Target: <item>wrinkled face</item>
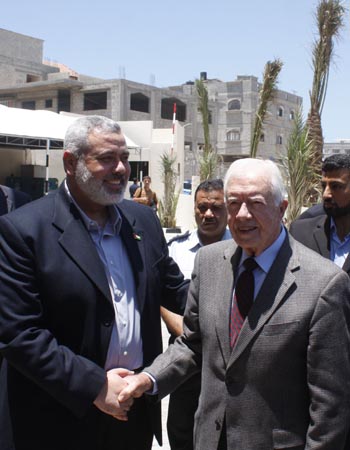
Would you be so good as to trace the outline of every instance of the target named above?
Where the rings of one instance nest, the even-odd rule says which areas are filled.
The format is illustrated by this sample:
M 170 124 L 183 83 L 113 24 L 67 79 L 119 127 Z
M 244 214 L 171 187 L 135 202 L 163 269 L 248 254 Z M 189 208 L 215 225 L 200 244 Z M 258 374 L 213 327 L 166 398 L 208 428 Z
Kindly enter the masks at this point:
M 287 205 L 287 201 L 283 200 L 280 205 L 276 205 L 272 194 L 270 185 L 264 175 L 260 174 L 252 174 L 244 176 L 231 178 L 227 185 L 227 198 L 228 224 L 232 235 L 237 244 L 243 248 L 248 254 L 257 256 L 272 244 L 277 238 L 281 229 L 281 222 Z
M 224 200 L 224 194 L 222 190 L 216 190 L 207 192 L 199 190 L 196 195 L 195 204 L 195 218 L 198 229 L 198 233 L 204 245 L 207 241 L 214 242 L 220 240 L 224 233 L 227 223 L 227 215 L 226 206 Z
M 323 192 L 323 204 L 326 214 L 334 218 L 343 216 L 350 215 L 350 171 L 347 169 L 336 170 L 327 172 L 323 172 L 321 181 Z
M 123 134 L 94 132 L 89 135 L 90 149 L 77 160 L 75 172 L 75 180 L 78 187 L 91 201 L 100 205 L 106 205 L 118 203 L 123 199 L 124 193 L 130 174 L 129 153 L 127 149 L 125 139 Z

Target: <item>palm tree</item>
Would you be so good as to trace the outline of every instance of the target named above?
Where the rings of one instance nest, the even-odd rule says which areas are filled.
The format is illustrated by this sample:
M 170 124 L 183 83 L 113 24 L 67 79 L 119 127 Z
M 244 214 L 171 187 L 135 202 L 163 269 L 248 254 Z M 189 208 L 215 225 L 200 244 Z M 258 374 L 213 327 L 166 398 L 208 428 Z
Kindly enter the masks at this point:
M 323 137 L 321 121 L 321 117 L 327 91 L 329 76 L 329 72 L 333 54 L 334 46 L 334 42 L 340 35 L 340 31 L 344 25 L 344 18 L 346 9 L 339 0 L 321 0 L 317 7 L 315 16 L 318 30 L 318 37 L 313 44 L 312 53 L 312 64 L 314 73 L 313 78 L 312 89 L 310 93 L 310 109 L 307 120 L 307 125 L 309 129 L 308 138 L 313 142 L 315 162 L 320 171 L 323 147 Z
M 162 181 L 164 185 L 164 194 L 163 203 L 160 199 L 158 211 L 159 217 L 162 227 L 167 228 L 171 228 L 176 226 L 176 210 L 179 197 L 179 193 L 176 192 L 176 179 L 177 175 L 174 166 L 177 157 L 172 157 L 165 152 L 161 157 L 162 177 Z
M 317 189 L 319 179 L 315 171 L 315 167 L 310 162 L 314 157 L 314 147 L 308 135 L 308 129 L 305 125 L 302 115 L 302 110 L 301 108 L 296 112 L 294 120 L 293 127 L 286 146 L 287 154 L 282 157 L 282 164 L 287 180 L 286 184 L 288 193 L 287 223 L 289 224 L 300 215 L 302 205 L 307 205 L 306 198 L 309 192 Z
M 218 156 L 216 150 L 212 146 L 210 142 L 209 121 L 210 117 L 210 113 L 208 105 L 208 94 L 207 89 L 203 81 L 204 80 L 195 80 L 199 103 L 198 108 L 202 118 L 203 131 L 204 135 L 204 146 L 202 154 L 199 158 L 200 174 L 200 179 L 201 181 L 212 178 L 214 177 L 218 163 Z
M 260 90 L 259 97 L 259 104 L 255 119 L 255 123 L 254 125 L 251 146 L 250 156 L 255 158 L 257 154 L 258 144 L 259 144 L 266 115 L 268 105 L 272 98 L 275 90 L 277 86 L 277 82 L 278 76 L 283 66 L 283 62 L 279 59 L 275 59 L 274 61 L 268 61 L 265 66 L 263 78 L 263 82 Z

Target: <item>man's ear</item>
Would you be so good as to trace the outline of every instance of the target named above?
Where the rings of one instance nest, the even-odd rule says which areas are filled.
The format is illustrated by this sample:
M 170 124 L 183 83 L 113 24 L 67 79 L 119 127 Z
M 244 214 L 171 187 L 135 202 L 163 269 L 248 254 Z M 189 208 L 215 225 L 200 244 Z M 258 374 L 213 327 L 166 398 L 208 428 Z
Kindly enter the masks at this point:
M 67 175 L 72 176 L 76 175 L 75 174 L 77 162 L 78 161 L 77 159 L 71 152 L 65 151 L 63 155 L 63 159 L 64 169 Z
M 282 218 L 283 217 L 286 210 L 288 206 L 288 201 L 289 200 L 285 199 L 281 202 L 280 209 Z

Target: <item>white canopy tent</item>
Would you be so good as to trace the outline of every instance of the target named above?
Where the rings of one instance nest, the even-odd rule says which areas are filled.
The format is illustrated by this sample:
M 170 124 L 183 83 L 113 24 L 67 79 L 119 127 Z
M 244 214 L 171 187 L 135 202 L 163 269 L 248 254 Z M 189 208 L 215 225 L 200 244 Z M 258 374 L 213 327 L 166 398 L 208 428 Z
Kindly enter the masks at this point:
M 37 110 L 31 110 L 15 108 L 0 105 L 0 136 L 13 136 L 35 138 L 40 139 L 63 140 L 68 126 L 78 118 L 84 116 L 80 115 L 62 112 L 58 114 L 51 111 Z M 128 148 L 139 148 L 139 146 L 129 138 L 125 136 Z
M 27 149 L 41 149 L 46 151 L 46 184 L 45 193 L 48 189 L 49 171 L 49 155 L 50 149 L 63 149 L 63 141 L 67 128 L 78 118 L 84 116 L 65 112 L 55 113 L 51 111 L 37 110 L 31 110 L 8 107 L 0 104 L 0 148 L 4 147 L 8 148 L 13 147 Z M 134 142 L 124 134 L 128 149 L 140 149 L 140 146 Z

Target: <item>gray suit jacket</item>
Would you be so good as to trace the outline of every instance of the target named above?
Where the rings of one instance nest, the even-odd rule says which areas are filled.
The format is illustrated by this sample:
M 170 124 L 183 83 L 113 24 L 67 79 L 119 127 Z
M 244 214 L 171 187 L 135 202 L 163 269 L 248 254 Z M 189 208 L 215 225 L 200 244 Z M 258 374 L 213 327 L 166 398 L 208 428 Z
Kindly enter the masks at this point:
M 229 339 L 229 321 L 235 269 L 240 260 L 241 250 L 232 240 L 204 247 L 197 253 L 185 315 L 184 334 L 146 370 L 157 379 L 159 397 L 164 397 L 191 374 L 202 369 L 202 386 L 195 426 L 195 450 L 216 450 L 224 421 L 227 429 L 227 448 L 237 450 L 304 449 L 343 450 L 349 421 L 350 366 L 349 361 L 349 280 L 345 273 L 331 263 L 287 236 L 284 243 L 265 280 L 239 336 L 235 347 L 231 353 Z
M 304 219 L 302 220 L 298 219 L 290 225 L 290 233 L 294 238 L 309 248 L 315 251 L 326 258 L 330 260 L 330 220 L 325 214 L 317 217 Z M 350 255 L 348 255 L 342 268 L 350 277 Z

